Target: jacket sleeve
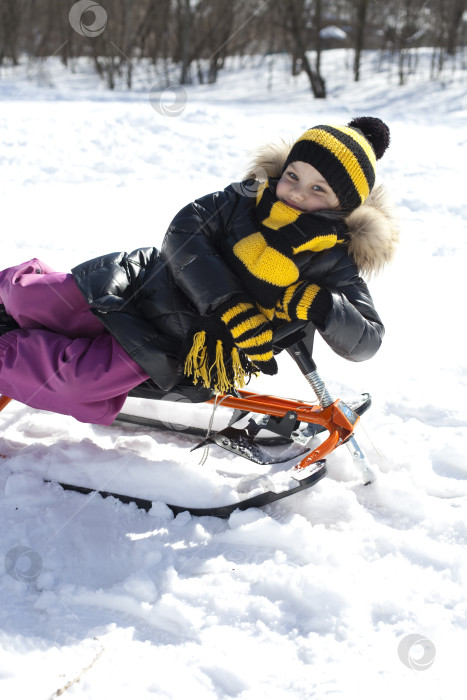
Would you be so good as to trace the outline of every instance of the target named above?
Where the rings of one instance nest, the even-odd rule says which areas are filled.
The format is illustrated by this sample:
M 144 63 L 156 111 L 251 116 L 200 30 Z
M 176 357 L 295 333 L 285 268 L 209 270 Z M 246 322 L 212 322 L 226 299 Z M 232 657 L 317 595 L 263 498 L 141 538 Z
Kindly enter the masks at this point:
M 359 277 L 357 266 L 345 255 L 340 257 L 336 266 L 321 277 L 316 278 L 316 271 L 313 277 L 313 281 L 329 291 L 331 298 L 331 307 L 322 324 L 317 324 L 317 330 L 329 346 L 339 355 L 351 361 L 363 361 L 369 359 L 375 355 L 381 345 L 384 334 L 384 326 L 374 306 L 372 298 L 366 283 Z
M 332 307 L 328 314 L 323 328 L 318 330 L 323 338 L 337 354 L 349 360 L 356 361 L 361 361 L 369 359 L 375 355 L 381 345 L 384 334 L 384 327 L 375 309 L 366 284 L 362 281 L 360 285 L 354 285 L 331 291 L 332 301 Z
M 247 204 L 232 185 L 222 191 L 207 195 L 187 205 L 175 216 L 168 229 L 161 248 L 161 257 L 179 287 L 201 314 L 209 313 L 235 295 L 245 295 L 241 282 L 223 259 L 216 245 L 216 240 L 225 235 L 238 206 L 245 216 L 249 216 Z

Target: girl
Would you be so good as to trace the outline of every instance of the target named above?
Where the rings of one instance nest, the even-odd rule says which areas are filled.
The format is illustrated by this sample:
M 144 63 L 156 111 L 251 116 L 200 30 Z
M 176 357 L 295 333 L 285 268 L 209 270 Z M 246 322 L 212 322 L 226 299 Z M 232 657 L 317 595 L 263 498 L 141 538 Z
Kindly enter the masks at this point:
M 343 126 L 320 125 L 307 130 L 291 147 L 267 147 L 259 153 L 254 170 L 267 173 L 266 183 L 254 177 L 198 199 L 180 210 L 170 225 L 160 250 L 149 248 L 104 255 L 76 266 L 71 274 L 57 273 L 36 259 L 0 272 L 0 300 L 4 306 L 4 333 L 0 339 L 0 391 L 30 406 L 67 414 L 85 422 L 111 424 L 131 390 L 145 382 L 160 390 L 189 392 L 202 402 L 215 391 L 235 391 L 252 372 L 277 373 L 273 344 L 273 329 L 291 321 L 312 322 L 332 349 L 349 360 L 360 361 L 372 357 L 380 346 L 384 329 L 361 274 L 377 273 L 393 256 L 398 238 L 397 228 L 381 187 L 374 188 L 376 163 L 389 145 L 389 128 L 378 118 L 360 117 Z

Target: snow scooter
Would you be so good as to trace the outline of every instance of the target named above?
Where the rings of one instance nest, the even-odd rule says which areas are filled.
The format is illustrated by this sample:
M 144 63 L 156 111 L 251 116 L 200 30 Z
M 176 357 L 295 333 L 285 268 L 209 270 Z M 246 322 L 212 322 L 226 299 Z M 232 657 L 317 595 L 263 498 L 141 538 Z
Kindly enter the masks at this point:
M 196 516 L 210 516 L 228 518 L 234 511 L 263 506 L 311 487 L 327 474 L 326 457 L 342 444 L 346 444 L 361 471 L 363 483 L 370 484 L 375 478 L 367 458 L 353 434 L 360 417 L 371 405 L 371 395 L 364 394 L 352 405 L 331 396 L 318 372 L 312 356 L 315 328 L 311 323 L 295 322 L 277 330 L 274 335 L 274 348 L 278 351 L 285 349 L 294 360 L 312 388 L 319 404 L 259 394 L 240 390 L 232 394 L 219 394 L 209 397 L 204 403 L 212 405 L 214 412 L 218 406 L 234 409 L 227 426 L 217 430 L 188 426 L 182 427 L 183 435 L 205 438 L 192 449 L 213 445 L 261 465 L 286 464 L 284 468 L 266 477 L 267 490 L 226 505 L 204 508 L 166 504 L 176 514 L 187 511 Z M 57 481 L 62 488 L 85 494 L 99 494 L 103 497 L 113 497 L 125 503 L 133 503 L 148 512 L 154 503 L 150 500 Z M 114 424 L 123 423 L 146 427 L 150 430 L 180 430 L 179 426 L 144 416 L 120 413 Z M 169 397 L 149 380 L 130 392 L 130 396 L 155 400 L 177 400 L 177 393 L 171 393 Z M 178 398 L 188 402 L 199 400 L 200 392 L 194 387 L 186 387 Z M 3 396 L 0 400 L 0 412 L 10 402 L 9 397 Z M 326 431 L 330 434 L 318 444 L 319 438 Z

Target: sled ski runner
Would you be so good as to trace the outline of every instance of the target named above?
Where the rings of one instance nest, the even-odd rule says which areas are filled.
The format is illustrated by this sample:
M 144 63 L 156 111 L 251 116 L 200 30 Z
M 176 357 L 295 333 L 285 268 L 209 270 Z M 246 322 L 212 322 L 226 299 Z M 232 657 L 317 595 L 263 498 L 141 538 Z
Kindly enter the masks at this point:
M 291 477 L 297 484 L 279 491 L 267 491 L 224 506 L 212 507 L 196 507 L 165 504 L 175 515 L 186 511 L 195 516 L 209 516 L 223 518 L 228 518 L 236 510 L 246 510 L 250 508 L 259 508 L 311 487 L 327 474 L 327 470 L 324 460 L 314 464 L 302 473 L 294 473 Z M 59 482 L 54 482 L 46 479 L 46 483 L 56 483 L 64 489 L 80 493 L 84 495 L 98 495 L 104 498 L 110 497 L 126 504 L 134 504 L 139 508 L 148 512 L 153 507 L 153 501 L 137 497 Z
M 244 510 L 254 507 L 259 508 L 309 488 L 326 475 L 326 457 L 342 444 L 346 444 L 356 464 L 360 467 L 364 484 L 372 483 L 374 477 L 368 461 L 353 434 L 360 415 L 371 405 L 371 397 L 366 393 L 352 406 L 339 399 L 333 400 L 321 378 L 305 344 L 299 339 L 286 350 L 294 359 L 318 398 L 318 404 L 242 391 L 229 395 L 222 394 L 206 402 L 235 410 L 227 426 L 214 432 L 190 433 L 189 426 L 181 434 L 197 434 L 205 439 L 192 449 L 213 445 L 261 465 L 288 463 L 283 469 L 254 478 L 248 495 L 224 506 L 200 507 L 171 504 L 166 505 L 176 514 L 187 511 L 196 516 L 210 516 L 227 518 L 236 510 Z M 149 512 L 154 502 L 148 499 L 45 478 L 46 482 L 59 484 L 63 489 L 85 494 L 98 494 L 103 498 L 112 497 L 124 503 L 132 503 Z M 153 428 L 168 430 L 167 425 L 142 417 L 119 414 L 117 421 Z M 9 403 L 8 397 L 0 397 L 0 411 Z M 320 443 L 317 436 L 325 431 L 329 433 Z

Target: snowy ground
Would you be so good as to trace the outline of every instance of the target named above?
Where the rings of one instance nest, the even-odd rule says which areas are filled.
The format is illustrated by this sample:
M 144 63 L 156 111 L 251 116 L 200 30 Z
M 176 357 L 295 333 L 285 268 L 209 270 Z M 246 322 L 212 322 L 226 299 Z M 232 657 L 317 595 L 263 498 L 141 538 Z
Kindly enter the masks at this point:
M 0 691 L 2 698 L 52 698 L 61 689 L 76 698 L 223 698 L 284 700 L 294 698 L 422 698 L 437 700 L 465 698 L 466 586 L 467 411 L 465 407 L 467 372 L 463 336 L 467 225 L 465 182 L 467 103 L 464 83 L 456 73 L 438 83 L 413 78 L 401 89 L 388 71 L 376 73 L 370 56 L 365 66 L 368 82 L 352 84 L 345 51 L 325 55 L 330 97 L 322 102 L 311 99 L 305 78 L 292 79 L 277 60 L 272 73 L 266 64 L 230 71 L 221 85 L 187 88 L 186 108 L 176 117 L 164 116 L 143 80 L 133 92 L 106 92 L 82 66 L 72 75 L 51 59 L 39 77 L 21 68 L 0 73 L 2 268 L 37 256 L 62 271 L 97 254 L 159 243 L 173 214 L 190 199 L 222 187 L 241 176 L 251 148 L 270 139 L 297 137 L 305 128 L 324 121 L 343 123 L 360 113 L 381 116 L 391 127 L 393 141 L 379 168 L 400 206 L 402 245 L 394 265 L 370 285 L 388 332 L 383 347 L 373 360 L 356 366 L 333 355 L 322 342 L 317 342 L 315 359 L 335 395 L 371 391 L 375 404 L 362 422 L 379 477 L 375 484 L 364 488 L 344 447 L 329 458 L 329 476 L 311 490 L 265 509 L 234 514 L 228 521 L 171 514 L 162 502 L 225 503 L 234 491 L 232 475 L 258 471 L 254 465 L 213 452 L 203 467 L 189 440 L 127 428 L 100 428 L 12 404 L 0 415 L 0 534 Z M 111 500 L 80 496 L 43 483 L 40 474 L 102 485 L 117 484 L 153 493 L 156 502 L 149 515 Z M 257 380 L 253 389 L 310 399 L 308 386 L 287 357 L 280 356 L 280 377 Z

